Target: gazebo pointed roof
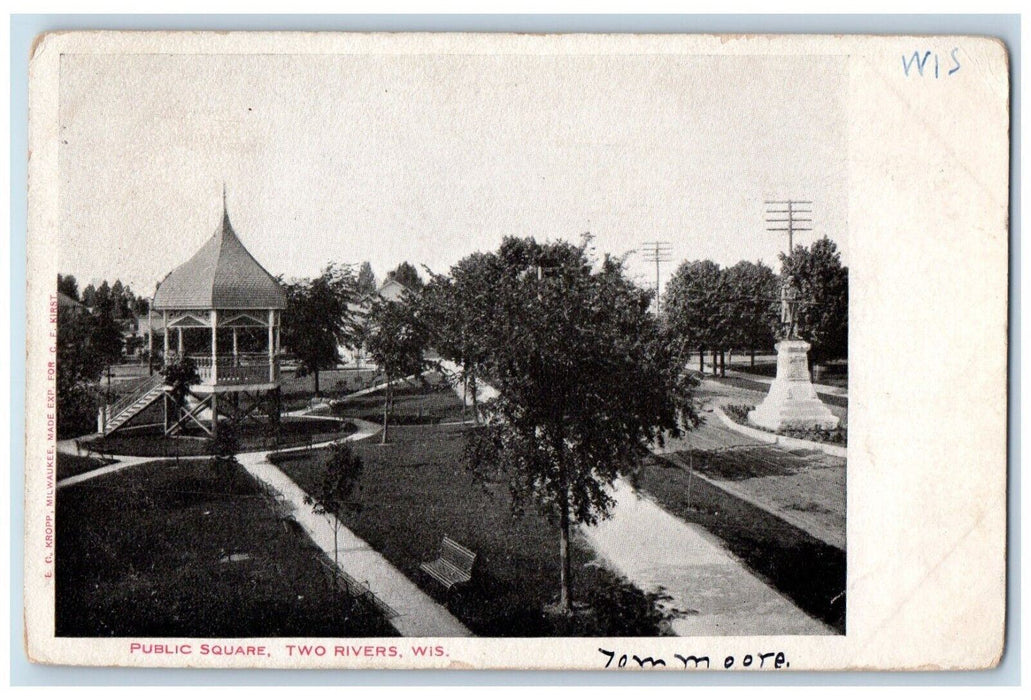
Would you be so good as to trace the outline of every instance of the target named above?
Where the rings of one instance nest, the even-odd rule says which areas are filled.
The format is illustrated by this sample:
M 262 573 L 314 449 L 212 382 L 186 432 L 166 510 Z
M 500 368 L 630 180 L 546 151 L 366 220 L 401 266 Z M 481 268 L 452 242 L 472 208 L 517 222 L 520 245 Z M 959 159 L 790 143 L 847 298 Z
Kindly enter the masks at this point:
M 286 309 L 286 295 L 274 277 L 263 268 L 244 247 L 232 227 L 224 201 L 222 222 L 213 235 L 189 260 L 172 270 L 161 282 L 154 297 L 154 308 L 158 310 L 194 310 L 207 309 L 250 310 Z

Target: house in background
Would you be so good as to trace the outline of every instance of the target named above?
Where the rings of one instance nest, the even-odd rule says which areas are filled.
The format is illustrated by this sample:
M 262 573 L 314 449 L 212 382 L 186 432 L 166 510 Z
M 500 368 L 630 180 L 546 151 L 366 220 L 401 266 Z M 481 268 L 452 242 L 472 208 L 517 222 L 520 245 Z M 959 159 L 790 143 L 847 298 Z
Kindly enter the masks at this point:
M 416 291 L 393 278 L 389 278 L 372 293 L 368 294 L 356 303 L 348 304 L 348 309 L 354 316 L 357 323 L 367 324 L 369 314 L 376 300 L 399 302 L 406 293 L 412 293 Z M 367 357 L 366 349 L 362 347 L 356 350 L 342 346 L 338 348 L 343 365 L 362 367 Z

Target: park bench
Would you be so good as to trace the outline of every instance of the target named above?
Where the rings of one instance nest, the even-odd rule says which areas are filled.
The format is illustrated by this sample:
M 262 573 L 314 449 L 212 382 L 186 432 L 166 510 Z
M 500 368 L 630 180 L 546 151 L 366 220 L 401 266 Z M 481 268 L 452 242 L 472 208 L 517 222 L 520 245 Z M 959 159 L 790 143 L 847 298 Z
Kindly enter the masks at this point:
M 441 544 L 440 555 L 435 561 L 420 563 L 420 569 L 442 584 L 446 591 L 450 591 L 454 586 L 468 582 L 471 578 L 476 557 L 475 553 L 445 535 Z

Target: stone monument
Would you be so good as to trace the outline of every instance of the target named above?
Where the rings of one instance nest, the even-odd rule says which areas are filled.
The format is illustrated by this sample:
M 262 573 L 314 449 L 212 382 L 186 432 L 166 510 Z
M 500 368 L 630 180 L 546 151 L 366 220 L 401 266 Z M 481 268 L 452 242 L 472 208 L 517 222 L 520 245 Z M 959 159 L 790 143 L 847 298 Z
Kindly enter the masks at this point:
M 748 414 L 749 420 L 759 426 L 774 431 L 785 429 L 807 429 L 818 428 L 830 430 L 838 426 L 839 420 L 820 400 L 812 384 L 808 365 L 807 354 L 811 345 L 797 337 L 797 311 L 799 302 L 793 279 L 788 277 L 781 289 L 781 340 L 776 344 L 777 356 L 777 372 L 767 396 L 762 403 Z

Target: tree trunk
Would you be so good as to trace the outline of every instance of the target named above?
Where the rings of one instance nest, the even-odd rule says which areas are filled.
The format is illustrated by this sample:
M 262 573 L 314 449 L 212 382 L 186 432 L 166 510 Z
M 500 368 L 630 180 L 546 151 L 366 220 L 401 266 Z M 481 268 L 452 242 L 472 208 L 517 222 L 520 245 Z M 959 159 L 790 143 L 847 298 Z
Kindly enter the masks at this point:
M 756 355 L 754 347 L 750 350 L 750 367 L 754 368 L 755 366 L 755 355 Z
M 569 614 L 572 610 L 572 586 L 570 545 L 569 488 L 564 455 L 565 445 L 564 437 L 560 431 L 555 442 L 555 447 L 559 470 L 560 548 L 560 596 L 558 608 L 561 613 Z
M 338 559 L 338 533 L 340 525 L 338 516 L 333 514 L 335 526 L 334 527 L 334 580 L 337 594 L 339 594 L 339 581 L 340 569 Z
M 699 372 L 704 375 L 704 361 L 705 347 L 699 349 Z
M 572 605 L 571 560 L 569 548 L 569 539 L 570 523 L 569 516 L 568 491 L 564 486 L 560 501 L 560 555 L 561 563 L 560 584 L 561 588 L 560 593 L 559 608 L 561 612 L 568 613 L 572 612 Z
M 712 352 L 712 374 L 714 377 L 718 376 L 718 359 L 719 351 L 715 349 Z
M 384 402 L 383 413 L 383 428 L 381 438 L 381 444 L 386 444 L 388 437 L 388 409 L 390 401 L 391 390 L 390 379 L 388 374 L 387 379 L 386 394 Z
M 467 420 L 468 412 L 468 376 L 463 370 L 463 382 L 462 401 L 463 405 L 462 410 L 462 417 L 464 423 Z
M 472 402 L 473 421 L 475 425 L 479 425 L 478 404 L 477 396 L 478 390 L 476 378 L 475 374 L 473 374 L 471 380 Z
M 719 354 L 720 374 L 721 377 L 726 377 L 726 372 L 725 351 L 721 350 Z
M 314 379 L 314 392 L 316 396 L 320 396 L 319 370 L 316 368 L 313 373 Z

